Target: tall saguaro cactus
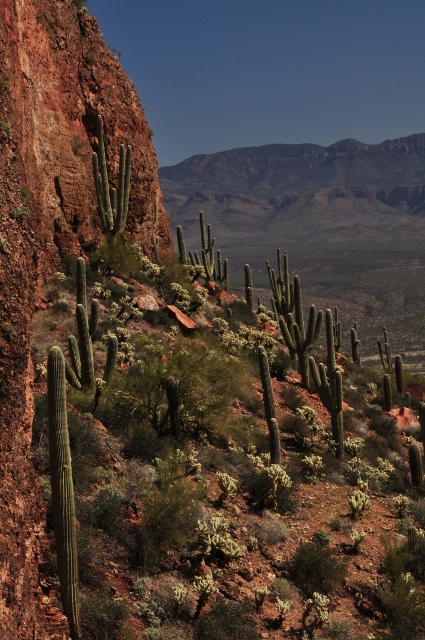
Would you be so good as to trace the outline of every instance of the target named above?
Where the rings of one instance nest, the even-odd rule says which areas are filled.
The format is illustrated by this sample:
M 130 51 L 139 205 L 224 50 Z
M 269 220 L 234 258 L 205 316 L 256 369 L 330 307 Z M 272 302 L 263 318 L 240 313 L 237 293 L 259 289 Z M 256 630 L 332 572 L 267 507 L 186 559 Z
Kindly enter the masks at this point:
M 295 303 L 294 294 L 294 284 L 290 282 L 288 262 L 288 255 L 286 251 L 284 254 L 284 258 L 283 271 L 282 269 L 280 249 L 277 249 L 278 277 L 276 278 L 275 272 L 271 267 L 268 261 L 266 263 L 273 295 L 273 306 L 277 316 L 282 315 L 286 321 L 289 314 L 292 313 Z
M 316 389 L 323 404 L 329 412 L 331 416 L 332 435 L 333 439 L 337 444 L 337 449 L 336 454 L 339 459 L 343 459 L 344 449 L 343 418 L 342 407 L 343 400 L 342 377 L 340 370 L 336 366 L 333 323 L 332 312 L 328 309 L 326 313 L 327 364 L 326 370 L 323 363 L 319 363 L 319 371 L 318 373 L 314 358 L 310 357 L 309 361 L 311 374 L 313 378 Z
M 47 382 L 50 468 L 52 495 L 52 504 L 57 552 L 59 581 L 60 581 L 61 599 L 65 614 L 68 619 L 73 640 L 81 639 L 80 629 L 77 553 L 75 515 L 72 469 L 67 420 L 67 412 L 65 382 L 65 359 L 59 347 L 54 347 L 49 351 L 48 362 L 48 384 Z
M 263 392 L 263 397 L 266 419 L 268 425 L 270 438 L 270 446 L 271 464 L 280 464 L 281 460 L 280 438 L 279 431 L 276 419 L 274 397 L 267 355 L 263 346 L 258 347 L 258 355 L 261 381 Z
M 341 348 L 341 324 L 339 320 L 338 311 L 338 307 L 335 307 L 335 311 L 334 332 L 334 344 L 335 350 L 338 354 Z
M 385 355 L 385 359 L 381 341 L 377 339 L 378 349 L 379 353 L 381 362 L 384 372 L 392 371 L 393 367 L 392 359 L 391 346 L 388 337 L 387 331 L 385 327 L 383 327 L 384 343 Z
M 352 358 L 354 363 L 360 366 L 361 362 L 360 357 L 359 341 L 357 333 L 357 324 L 358 323 L 354 322 L 354 326 L 351 330 L 351 342 Z
M 86 279 L 86 265 L 83 258 L 79 257 L 76 264 L 77 270 L 77 275 L 76 279 L 77 287 L 77 305 L 80 304 L 84 307 L 86 314 L 88 313 Z M 93 299 L 91 303 L 90 317 L 88 318 L 89 328 L 89 335 L 92 336 L 95 332 L 98 324 L 99 314 L 99 302 L 97 299 Z
M 179 439 L 181 434 L 179 411 L 179 387 L 178 382 L 173 377 L 169 376 L 165 380 L 163 384 L 164 390 L 165 388 L 168 404 L 168 410 L 170 421 L 171 431 L 174 437 Z
M 411 443 L 409 447 L 409 463 L 411 475 L 412 484 L 418 487 L 423 487 L 423 476 L 422 457 L 422 453 L 420 448 L 417 443 Z
M 311 305 L 310 310 L 308 324 L 306 333 L 303 313 L 300 283 L 298 276 L 294 276 L 294 293 L 295 323 L 291 313 L 287 313 L 287 320 L 282 316 L 279 317 L 279 324 L 285 343 L 289 350 L 291 357 L 298 356 L 298 369 L 301 376 L 303 386 L 308 388 L 310 383 L 309 376 L 308 354 L 310 346 L 318 341 L 321 333 L 323 316 L 322 311 L 318 312 L 317 317 L 315 306 Z
M 128 213 L 131 166 L 131 146 L 120 145 L 119 175 L 118 182 L 118 189 L 110 188 L 109 184 L 105 153 L 103 123 L 102 117 L 99 115 L 97 121 L 98 154 L 94 152 L 92 157 L 93 161 L 93 172 L 97 198 L 97 208 L 99 217 L 101 221 L 102 230 L 104 234 L 115 234 L 122 233 L 125 227 Z
M 253 287 L 251 270 L 249 264 L 245 264 L 244 273 L 245 271 L 245 291 L 246 303 L 253 312 L 254 307 L 253 296 Z

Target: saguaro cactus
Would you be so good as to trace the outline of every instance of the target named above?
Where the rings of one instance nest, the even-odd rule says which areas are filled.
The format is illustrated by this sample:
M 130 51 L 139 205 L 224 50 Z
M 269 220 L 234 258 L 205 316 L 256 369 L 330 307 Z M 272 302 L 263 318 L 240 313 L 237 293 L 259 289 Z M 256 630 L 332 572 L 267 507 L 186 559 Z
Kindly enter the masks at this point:
M 97 208 L 101 223 L 103 233 L 116 235 L 124 230 L 128 213 L 131 166 L 131 147 L 129 144 L 125 150 L 124 145 L 120 145 L 119 177 L 118 182 L 118 190 L 114 189 L 110 189 L 106 162 L 104 141 L 103 124 L 102 118 L 99 114 L 97 121 L 98 154 L 94 152 L 92 157 L 93 159 L 93 172 L 97 198 Z
M 409 447 L 409 462 L 412 484 L 418 487 L 422 487 L 423 483 L 422 451 L 417 443 L 411 443 Z
M 421 430 L 421 436 L 423 445 L 425 448 L 425 403 L 421 402 L 419 406 L 419 418 Z
M 179 224 L 177 227 L 177 235 L 179 254 L 179 262 L 184 265 L 188 264 L 187 263 L 187 258 L 184 237 L 182 228 Z
M 384 354 L 380 340 L 377 340 L 378 348 L 379 353 L 381 362 L 384 372 L 392 371 L 393 367 L 392 361 L 391 346 L 388 337 L 387 332 L 385 327 L 383 327 L 384 341 L 385 357 L 384 359 Z
M 333 328 L 334 338 L 334 347 L 336 352 L 339 353 L 341 346 L 341 324 L 338 318 L 338 307 L 335 307 L 335 319 Z
M 357 333 L 357 323 L 355 322 L 353 327 L 351 330 L 351 342 L 352 358 L 354 363 L 360 366 L 361 363 L 360 358 L 359 341 Z
M 298 367 L 301 377 L 303 386 L 308 388 L 310 382 L 309 377 L 308 354 L 310 346 L 318 341 L 321 332 L 323 315 L 320 310 L 316 316 L 315 306 L 311 305 L 310 309 L 307 332 L 305 330 L 300 283 L 298 276 L 294 276 L 294 293 L 295 323 L 291 313 L 287 313 L 287 320 L 282 316 L 279 317 L 279 324 L 285 343 L 289 350 L 291 357 L 298 356 Z
M 314 359 L 310 356 L 310 369 L 317 392 L 324 406 L 329 412 L 331 416 L 332 437 L 337 444 L 336 454 L 339 459 L 343 459 L 344 449 L 343 416 L 342 409 L 343 398 L 342 381 L 342 376 L 340 371 L 336 366 L 332 312 L 328 309 L 326 313 L 327 364 L 327 368 L 320 362 L 318 371 Z
M 168 410 L 170 421 L 171 431 L 174 437 L 180 438 L 181 432 L 179 414 L 179 395 L 178 382 L 173 377 L 169 376 L 165 380 L 163 384 L 164 390 L 165 388 L 168 404 Z
M 391 411 L 393 406 L 392 403 L 392 387 L 391 378 L 389 374 L 385 374 L 383 378 L 384 399 L 385 401 L 385 409 L 388 413 L 389 412 Z
M 288 263 L 288 255 L 286 251 L 284 254 L 284 261 L 283 270 L 282 272 L 281 255 L 280 249 L 277 249 L 278 277 L 276 278 L 275 272 L 271 267 L 268 261 L 266 263 L 273 295 L 274 309 L 277 315 L 277 316 L 282 315 L 286 321 L 289 314 L 292 313 L 295 303 L 294 294 L 294 284 L 290 282 Z
M 250 268 L 249 264 L 245 264 L 245 291 L 246 303 L 253 312 L 254 307 L 253 298 L 253 288 L 252 277 Z
M 270 444 L 271 464 L 280 464 L 281 459 L 280 440 L 278 426 L 276 420 L 274 396 L 273 391 L 268 360 L 264 347 L 260 346 L 258 349 L 258 355 L 261 381 L 263 392 L 263 397 L 266 419 L 268 425 L 270 438 Z
M 80 626 L 78 580 L 77 552 L 74 499 L 71 458 L 68 433 L 65 382 L 65 360 L 61 351 L 58 347 L 54 347 L 49 351 L 48 362 L 48 388 L 47 393 L 48 403 L 49 448 L 52 497 L 52 507 L 54 522 L 61 596 L 61 601 L 70 626 L 72 640 L 80 640 Z
M 400 395 L 404 397 L 404 381 L 403 368 L 402 359 L 400 355 L 395 356 L 395 371 L 397 390 Z
M 84 308 L 87 315 L 88 312 L 86 278 L 86 265 L 83 258 L 79 257 L 76 264 L 77 268 L 77 275 L 76 279 L 77 285 L 77 305 L 81 304 Z M 89 335 L 93 336 L 97 328 L 99 316 L 99 303 L 97 299 L 93 299 L 91 303 L 91 309 L 90 316 L 88 320 L 89 324 Z

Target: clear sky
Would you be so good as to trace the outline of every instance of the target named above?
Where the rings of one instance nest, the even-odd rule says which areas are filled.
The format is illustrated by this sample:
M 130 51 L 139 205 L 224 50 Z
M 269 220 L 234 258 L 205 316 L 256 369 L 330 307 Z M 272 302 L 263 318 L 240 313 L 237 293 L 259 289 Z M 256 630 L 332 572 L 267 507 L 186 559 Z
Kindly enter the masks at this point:
M 192 155 L 265 144 L 310 142 L 325 145 L 350 137 L 372 143 L 425 131 L 425 0 L 90 0 L 90 11 L 97 17 L 108 45 L 122 51 L 121 62 L 136 86 L 152 130 L 160 166 L 175 164 Z

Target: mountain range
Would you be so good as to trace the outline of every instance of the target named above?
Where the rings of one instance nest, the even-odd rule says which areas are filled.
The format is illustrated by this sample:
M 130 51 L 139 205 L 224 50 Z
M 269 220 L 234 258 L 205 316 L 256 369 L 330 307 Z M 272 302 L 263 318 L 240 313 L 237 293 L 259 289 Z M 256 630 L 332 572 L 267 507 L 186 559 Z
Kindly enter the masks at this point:
M 425 235 L 425 134 L 417 134 L 371 146 L 350 138 L 325 147 L 313 144 L 275 144 L 235 149 L 212 154 L 196 155 L 174 166 L 159 168 L 160 183 L 173 228 L 179 224 L 183 227 L 188 246 L 197 250 L 199 242 L 198 213 L 202 209 L 223 252 L 235 262 L 234 269 L 239 272 L 244 262 L 249 262 L 259 274 L 265 274 L 264 261 L 274 255 L 277 246 L 290 250 L 296 258 L 298 270 L 325 272 L 357 272 L 369 268 L 421 261 L 424 255 L 422 248 Z

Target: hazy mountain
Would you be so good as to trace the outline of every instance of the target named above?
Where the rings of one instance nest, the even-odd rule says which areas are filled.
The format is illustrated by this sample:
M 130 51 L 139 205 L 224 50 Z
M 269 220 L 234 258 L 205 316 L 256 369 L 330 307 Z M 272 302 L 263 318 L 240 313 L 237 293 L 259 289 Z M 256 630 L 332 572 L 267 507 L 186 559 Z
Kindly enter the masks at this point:
M 291 250 L 291 256 L 296 256 L 296 270 L 345 272 L 422 260 L 425 235 L 425 133 L 368 146 L 351 138 L 326 147 L 311 144 L 289 145 L 280 144 L 232 150 L 214 154 L 194 156 L 173 167 L 164 167 L 159 170 L 160 181 L 173 229 L 179 224 L 183 227 L 188 247 L 197 249 L 199 245 L 198 213 L 201 209 L 211 224 L 219 246 L 232 261 L 233 268 L 239 273 L 244 262 L 250 262 L 258 271 L 264 272 L 264 260 L 273 256 L 277 246 Z

